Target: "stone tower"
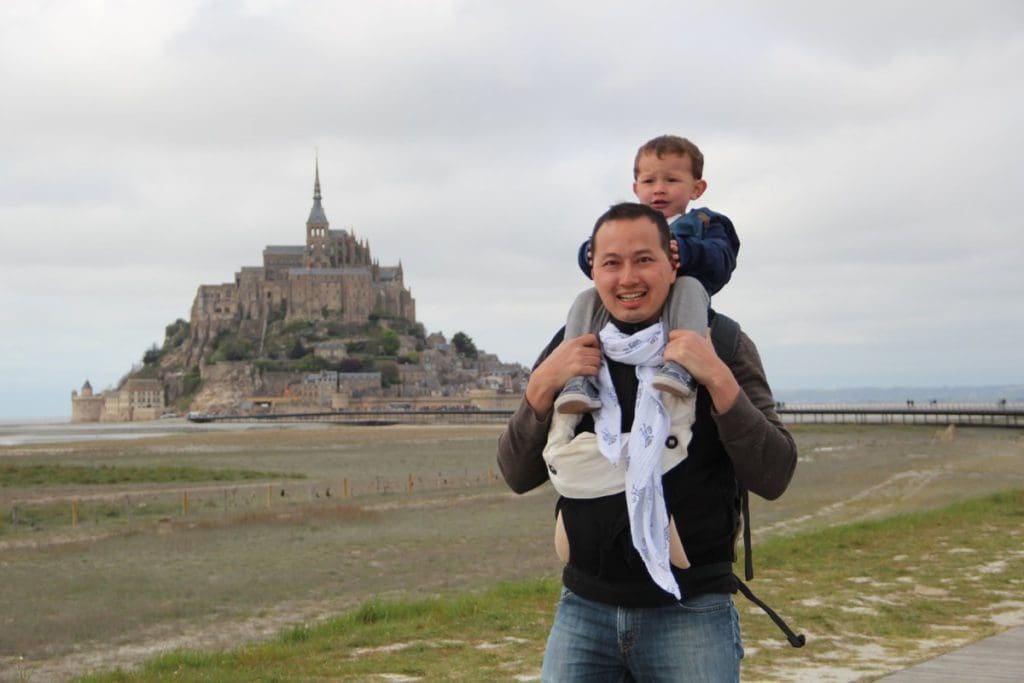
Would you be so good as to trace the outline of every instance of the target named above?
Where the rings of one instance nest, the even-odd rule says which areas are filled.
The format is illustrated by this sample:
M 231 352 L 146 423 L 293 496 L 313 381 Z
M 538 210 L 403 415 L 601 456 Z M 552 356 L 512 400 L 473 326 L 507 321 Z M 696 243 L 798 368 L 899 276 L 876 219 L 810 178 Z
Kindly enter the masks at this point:
M 102 395 L 94 395 L 90 382 L 86 380 L 81 389 L 81 394 L 73 390 L 71 394 L 72 406 L 71 422 L 77 423 L 82 422 L 99 422 L 105 403 L 105 397 Z
M 324 268 L 331 267 L 333 259 L 333 248 L 329 235 L 329 223 L 321 203 L 321 192 L 319 174 L 318 157 L 316 164 L 313 204 L 306 224 L 307 230 L 307 237 L 305 263 L 306 268 Z

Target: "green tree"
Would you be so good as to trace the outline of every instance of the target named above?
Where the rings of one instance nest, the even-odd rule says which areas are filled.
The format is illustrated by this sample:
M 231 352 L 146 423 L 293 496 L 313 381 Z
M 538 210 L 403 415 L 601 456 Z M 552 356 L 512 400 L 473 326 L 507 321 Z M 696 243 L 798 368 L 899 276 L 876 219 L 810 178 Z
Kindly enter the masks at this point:
M 252 358 L 253 354 L 252 342 L 247 339 L 232 335 L 225 335 L 219 339 L 212 357 L 213 362 L 226 361 L 240 361 Z
M 287 354 L 288 358 L 295 360 L 302 358 L 308 353 L 302 342 L 301 338 L 297 337 Z
M 190 323 L 180 318 L 173 323 L 169 325 L 165 328 L 165 332 L 164 349 L 178 348 L 182 343 L 188 339 L 190 328 Z
M 386 361 L 378 364 L 378 368 L 381 374 L 381 383 L 384 388 L 401 383 L 400 382 L 400 377 L 397 365 L 394 361 Z
M 152 365 L 158 362 L 163 352 L 157 346 L 155 341 L 150 348 L 144 353 L 143 360 L 144 365 Z
M 318 372 L 327 368 L 329 364 L 325 359 L 310 354 L 301 358 L 296 362 L 295 367 L 298 371 L 305 372 Z
M 349 357 L 341 360 L 338 367 L 341 372 L 351 373 L 364 371 L 365 366 L 363 361 L 360 358 Z
M 395 356 L 401 344 L 399 335 L 394 329 L 386 328 L 381 331 L 380 339 L 382 355 L 391 356 Z
M 477 359 L 478 355 L 478 351 L 472 339 L 462 331 L 458 331 L 452 338 L 452 342 L 458 354 L 473 360 Z

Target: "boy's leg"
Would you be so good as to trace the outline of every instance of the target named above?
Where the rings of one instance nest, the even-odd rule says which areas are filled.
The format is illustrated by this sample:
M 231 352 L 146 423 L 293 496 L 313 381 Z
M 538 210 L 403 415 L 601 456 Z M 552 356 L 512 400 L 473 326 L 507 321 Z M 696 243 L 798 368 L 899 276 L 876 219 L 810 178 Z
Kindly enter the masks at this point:
M 707 328 L 709 297 L 703 285 L 693 277 L 685 276 L 677 279 L 673 285 L 668 299 L 663 310 L 662 320 L 665 327 L 666 341 L 669 331 L 676 329 L 688 329 L 703 335 Z M 681 365 L 672 361 L 666 361 L 652 379 L 652 386 L 660 391 L 671 393 L 681 398 L 688 398 L 693 396 L 697 388 L 697 383 L 689 372 Z
M 595 289 L 591 288 L 578 295 L 571 308 L 567 320 L 564 338 L 569 339 L 588 333 L 599 331 L 600 327 L 595 327 L 602 319 L 607 322 L 607 314 Z M 601 407 L 597 386 L 591 377 L 577 376 L 570 379 L 556 399 L 554 406 L 557 412 L 576 414 L 589 412 Z

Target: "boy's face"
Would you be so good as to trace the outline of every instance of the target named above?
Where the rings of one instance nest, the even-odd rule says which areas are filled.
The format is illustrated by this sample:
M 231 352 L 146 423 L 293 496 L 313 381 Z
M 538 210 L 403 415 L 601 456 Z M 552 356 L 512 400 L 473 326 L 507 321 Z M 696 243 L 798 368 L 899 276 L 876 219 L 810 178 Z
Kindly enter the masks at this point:
M 594 252 L 592 275 L 599 297 L 612 317 L 625 323 L 640 323 L 657 320 L 677 274 L 663 246 L 658 228 L 648 216 L 639 218 L 609 220 L 599 227 L 594 236 Z
M 687 156 L 668 154 L 660 157 L 653 153 L 641 155 L 637 165 L 637 175 L 633 185 L 633 191 L 640 202 L 657 210 L 667 217 L 685 213 L 689 202 L 700 197 L 707 187 L 706 181 L 694 179 L 692 172 L 691 159 Z

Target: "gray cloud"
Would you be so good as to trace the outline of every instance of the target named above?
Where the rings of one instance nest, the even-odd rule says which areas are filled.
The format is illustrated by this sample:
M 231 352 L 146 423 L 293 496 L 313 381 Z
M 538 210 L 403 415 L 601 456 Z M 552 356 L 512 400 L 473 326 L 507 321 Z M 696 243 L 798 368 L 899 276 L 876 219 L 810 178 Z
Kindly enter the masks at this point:
M 558 326 L 574 293 L 589 283 L 574 266 L 575 249 L 605 205 L 630 197 L 632 155 L 641 141 L 665 131 L 689 135 L 705 149 L 710 190 L 700 202 L 733 216 L 744 242 L 736 275 L 713 303 L 741 320 L 762 347 L 771 380 L 777 387 L 1019 382 L 1022 283 L 1015 260 L 1022 246 L 1015 196 L 1022 185 L 1024 10 L 1013 2 L 984 2 L 969 8 L 916 2 L 843 8 L 810 2 L 683 7 L 676 2 L 373 3 L 193 2 L 181 3 L 16 3 L 0 9 L 0 232 L 1 374 L 31 398 L 0 404 L 0 414 L 66 414 L 66 398 L 52 387 L 113 383 L 174 318 L 187 316 L 197 284 L 230 281 L 238 266 L 258 263 L 264 244 L 300 244 L 311 197 L 314 148 L 319 148 L 325 208 L 334 228 L 354 228 L 383 263 L 402 262 L 427 329 L 468 332 L 482 348 L 528 363 Z

